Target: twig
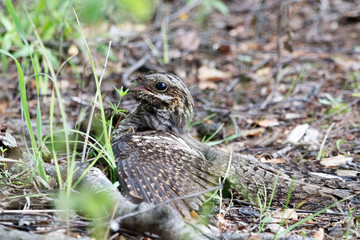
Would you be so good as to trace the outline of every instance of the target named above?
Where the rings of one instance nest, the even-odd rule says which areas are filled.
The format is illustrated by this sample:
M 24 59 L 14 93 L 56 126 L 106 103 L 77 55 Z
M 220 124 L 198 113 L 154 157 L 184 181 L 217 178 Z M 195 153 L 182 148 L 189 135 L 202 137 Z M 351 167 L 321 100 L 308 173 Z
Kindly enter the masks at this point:
M 0 158 L 0 162 L 4 162 L 19 163 L 25 163 L 23 161 L 17 160 L 6 158 Z
M 57 79 L 58 75 L 63 67 L 65 66 L 65 64 L 69 62 L 73 57 L 77 56 L 78 53 L 74 54 L 65 60 L 61 65 L 57 71 L 56 76 Z
M 48 209 L 45 209 L 41 210 L 0 210 L 0 213 L 3 214 L 15 213 L 24 214 L 28 214 L 45 213 L 54 213 L 69 212 L 73 212 L 76 210 L 60 210 Z

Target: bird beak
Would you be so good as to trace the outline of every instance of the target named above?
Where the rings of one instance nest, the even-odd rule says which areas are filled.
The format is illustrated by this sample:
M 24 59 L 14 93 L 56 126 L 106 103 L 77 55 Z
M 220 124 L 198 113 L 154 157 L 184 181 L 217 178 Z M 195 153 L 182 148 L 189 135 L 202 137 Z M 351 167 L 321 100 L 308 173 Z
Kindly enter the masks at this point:
M 152 90 L 146 86 L 143 80 L 142 75 L 138 75 L 137 78 L 134 79 L 130 81 L 131 85 L 131 90 L 135 92 L 140 92 L 138 91 L 144 90 L 150 92 L 152 92 Z

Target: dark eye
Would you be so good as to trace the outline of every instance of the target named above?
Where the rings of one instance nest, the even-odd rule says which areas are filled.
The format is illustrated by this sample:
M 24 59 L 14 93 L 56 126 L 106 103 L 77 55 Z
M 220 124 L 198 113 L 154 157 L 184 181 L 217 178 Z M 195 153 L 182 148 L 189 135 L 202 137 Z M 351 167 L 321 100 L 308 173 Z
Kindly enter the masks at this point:
M 159 91 L 165 91 L 167 89 L 167 85 L 163 82 L 157 82 L 155 86 L 155 88 Z

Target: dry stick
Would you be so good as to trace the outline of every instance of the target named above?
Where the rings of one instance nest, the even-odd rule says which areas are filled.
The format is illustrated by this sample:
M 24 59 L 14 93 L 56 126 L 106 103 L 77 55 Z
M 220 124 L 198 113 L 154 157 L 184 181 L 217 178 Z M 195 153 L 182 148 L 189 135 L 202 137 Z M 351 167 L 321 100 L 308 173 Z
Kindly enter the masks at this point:
M 65 66 L 65 64 L 69 62 L 73 57 L 77 56 L 78 53 L 76 53 L 74 54 L 64 61 L 59 68 L 56 74 L 56 79 L 58 76 L 58 75 L 63 67 Z
M 0 158 L 0 162 L 4 162 L 19 163 L 25 163 L 23 161 L 17 160 L 6 158 Z
M 84 144 L 82 154 L 81 162 L 84 162 L 85 158 L 88 141 L 91 128 L 91 125 L 95 109 L 95 104 L 97 100 L 99 92 L 97 90 L 94 98 L 94 102 L 91 109 L 91 113 L 89 117 L 89 120 L 84 142 Z M 109 55 L 111 46 L 111 41 L 109 41 L 108 49 L 102 71 L 99 82 L 99 90 L 101 85 L 103 78 L 103 76 L 106 68 Z
M 13 213 L 28 214 L 45 213 L 54 213 L 69 212 L 73 212 L 76 210 L 56 210 L 50 209 L 52 210 L 47 209 L 45 210 L 0 210 L 0 214 L 8 214 Z

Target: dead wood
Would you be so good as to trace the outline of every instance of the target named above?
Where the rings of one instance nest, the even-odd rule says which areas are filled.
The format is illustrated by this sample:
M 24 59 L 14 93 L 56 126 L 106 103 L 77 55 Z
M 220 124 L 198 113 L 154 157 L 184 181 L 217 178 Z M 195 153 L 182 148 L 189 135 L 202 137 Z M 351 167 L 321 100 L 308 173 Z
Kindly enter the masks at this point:
M 9 240 L 13 239 L 20 240 L 76 240 L 85 240 L 92 239 L 89 237 L 85 237 L 77 238 L 79 237 L 74 238 L 64 235 L 57 233 L 53 233 L 42 235 L 29 232 L 26 232 L 12 228 L 4 226 L 0 224 L 0 239 L 9 239 Z

